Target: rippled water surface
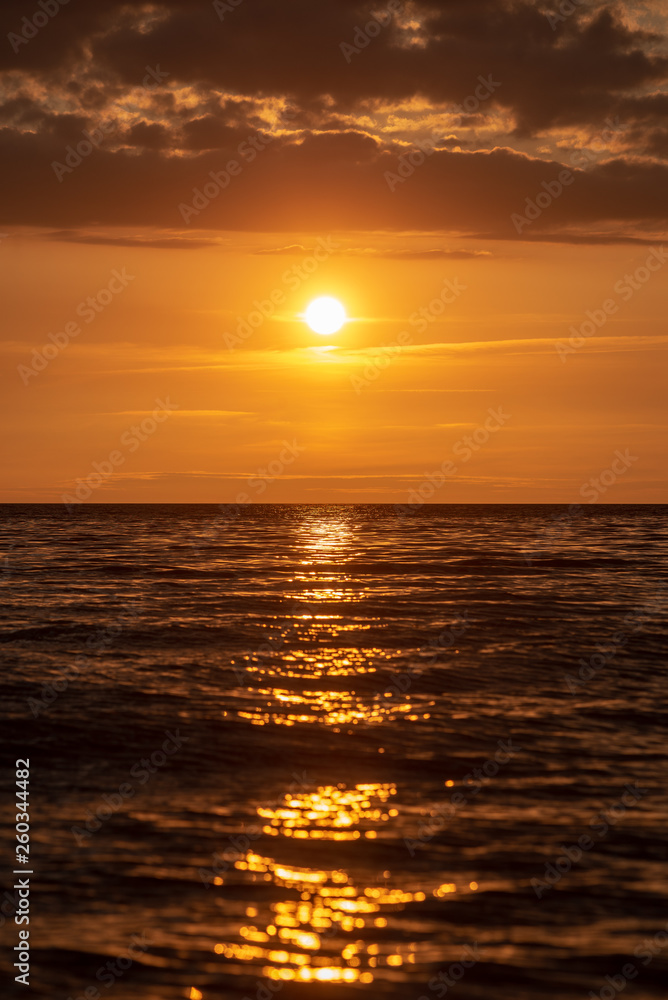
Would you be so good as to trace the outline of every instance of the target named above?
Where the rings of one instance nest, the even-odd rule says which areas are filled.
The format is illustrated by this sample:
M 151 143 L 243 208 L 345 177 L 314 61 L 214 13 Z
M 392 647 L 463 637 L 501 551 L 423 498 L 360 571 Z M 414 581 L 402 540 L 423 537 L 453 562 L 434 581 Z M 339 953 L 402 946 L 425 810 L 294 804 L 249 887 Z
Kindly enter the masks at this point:
M 402 519 L 391 506 L 89 506 L 70 512 L 55 506 L 4 506 L 1 629 L 4 763 L 31 758 L 31 989 L 13 983 L 12 960 L 2 956 L 9 996 L 82 997 L 86 989 L 131 1000 L 376 997 L 529 1000 L 617 995 L 621 984 L 635 1000 L 665 997 L 668 983 L 666 676 L 668 517 L 662 507 L 427 506 Z M 3 844 L 13 845 L 14 808 L 3 799 Z M 9 915 L 2 936 L 13 946 L 17 932 Z

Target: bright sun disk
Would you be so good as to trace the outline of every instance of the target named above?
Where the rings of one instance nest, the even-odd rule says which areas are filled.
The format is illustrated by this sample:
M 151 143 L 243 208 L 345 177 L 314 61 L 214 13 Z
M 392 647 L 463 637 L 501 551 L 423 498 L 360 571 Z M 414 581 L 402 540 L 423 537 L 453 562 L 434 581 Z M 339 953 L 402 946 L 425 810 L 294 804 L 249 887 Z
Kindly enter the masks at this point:
M 316 299 L 309 304 L 304 315 L 305 321 L 314 332 L 323 335 L 333 334 L 342 328 L 347 319 L 345 308 L 336 298 L 324 296 Z

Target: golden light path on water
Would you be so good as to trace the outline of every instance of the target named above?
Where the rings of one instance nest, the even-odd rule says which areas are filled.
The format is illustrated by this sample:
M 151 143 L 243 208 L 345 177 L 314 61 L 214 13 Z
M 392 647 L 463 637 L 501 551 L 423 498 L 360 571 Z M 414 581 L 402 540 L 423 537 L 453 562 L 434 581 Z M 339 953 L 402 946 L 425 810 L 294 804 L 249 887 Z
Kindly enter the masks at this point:
M 395 783 L 332 784 L 284 795 L 280 802 L 256 807 L 262 834 L 276 843 L 271 855 L 249 849 L 234 865 L 234 870 L 215 878 L 214 884 L 234 891 L 236 903 L 226 900 L 224 907 L 230 918 L 224 938 L 215 944 L 215 953 L 225 960 L 225 972 L 232 975 L 261 974 L 271 980 L 300 983 L 368 984 L 380 979 L 399 981 L 441 957 L 435 938 L 442 929 L 434 916 L 420 915 L 420 904 L 457 892 L 475 892 L 478 883 L 436 885 L 425 876 L 424 883 L 407 887 L 393 884 L 391 871 L 378 872 L 375 879 L 346 870 L 296 866 L 281 859 L 282 851 L 297 842 L 388 843 L 402 842 Z M 226 714 L 259 726 L 304 724 L 330 727 L 335 732 L 346 731 L 344 727 L 381 725 L 400 717 L 412 722 L 429 720 L 432 702 L 373 688 L 371 694 L 315 686 L 322 678 L 353 679 L 392 667 L 392 651 L 346 644 L 340 616 L 323 608 L 325 602 L 356 604 L 365 598 L 360 582 L 346 576 L 345 563 L 355 542 L 344 518 L 301 524 L 298 542 L 304 553 L 299 569 L 286 584 L 286 597 L 293 601 L 294 615 L 277 645 L 241 657 L 250 689 L 240 690 L 240 696 L 253 701 L 248 706 Z M 285 891 L 285 899 L 259 900 L 248 906 L 236 900 L 239 886 L 264 884 Z M 193 986 L 191 1000 L 200 1000 L 202 993 Z M 341 569 L 332 577 L 332 562 Z M 318 602 L 317 612 L 311 609 L 308 602 Z
M 294 608 L 293 617 L 275 642 L 268 641 L 263 649 L 239 657 L 239 665 L 250 680 L 260 685 L 253 688 L 256 703 L 223 714 L 225 718 L 232 715 L 258 726 L 269 725 L 293 726 L 300 723 L 330 727 L 336 733 L 349 726 L 376 725 L 403 718 L 408 721 L 429 720 L 432 701 L 394 691 L 381 691 L 362 697 L 353 691 L 340 688 L 334 690 L 312 689 L 291 690 L 284 686 L 286 680 L 295 680 L 350 677 L 351 681 L 364 675 L 392 669 L 393 652 L 373 646 L 348 646 L 345 641 L 347 632 L 363 633 L 372 627 L 368 620 L 344 625 L 334 611 L 329 613 L 322 607 L 326 602 L 356 604 L 364 600 L 365 592 L 345 571 L 346 558 L 350 556 L 354 540 L 348 522 L 342 518 L 304 523 L 300 528 L 297 541 L 305 557 L 298 562 L 304 569 L 295 573 L 287 584 L 285 596 Z M 310 646 L 325 638 L 329 643 L 318 650 L 297 648 L 296 640 L 308 639 Z M 322 560 L 340 565 L 340 572 L 335 576 L 318 568 Z M 340 645 L 331 646 L 332 638 L 342 640 Z M 310 602 L 318 602 L 318 611 L 312 609 Z M 350 581 L 350 586 L 342 586 L 342 580 Z M 395 656 L 400 657 L 403 651 L 397 650 Z
M 249 849 L 234 865 L 237 873 L 214 879 L 216 886 L 265 883 L 287 890 L 289 898 L 247 905 L 235 936 L 215 944 L 214 952 L 231 962 L 230 971 L 243 972 L 242 962 L 260 967 L 261 974 L 273 980 L 302 982 L 371 983 L 376 978 L 394 978 L 402 967 L 433 961 L 434 953 L 429 941 L 430 924 L 413 915 L 411 926 L 423 936 L 422 944 L 407 940 L 403 931 L 401 914 L 411 903 L 423 903 L 429 895 L 438 899 L 459 889 L 454 883 L 409 890 L 391 886 L 391 872 L 382 872 L 383 884 L 362 885 L 344 869 L 313 869 L 283 862 Z M 277 838 L 280 850 L 280 838 L 349 841 L 375 839 L 399 813 L 392 803 L 397 791 L 393 783 L 362 783 L 348 789 L 345 785 L 319 787 L 312 793 L 288 793 L 276 807 L 257 807 L 264 834 Z M 460 890 L 474 892 L 479 886 L 471 882 Z M 194 987 L 191 997 L 202 996 Z

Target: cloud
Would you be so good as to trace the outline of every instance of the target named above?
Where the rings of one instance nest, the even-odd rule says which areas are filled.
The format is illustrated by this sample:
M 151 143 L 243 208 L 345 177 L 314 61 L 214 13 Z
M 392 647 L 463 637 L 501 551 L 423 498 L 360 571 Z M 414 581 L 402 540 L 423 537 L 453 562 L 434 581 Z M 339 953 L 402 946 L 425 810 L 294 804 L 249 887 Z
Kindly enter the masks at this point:
M 459 354 L 480 353 L 507 355 L 532 354 L 556 354 L 556 340 L 547 338 L 518 338 L 513 339 L 461 342 L 415 344 L 401 348 L 402 356 L 431 357 L 446 357 Z M 586 346 L 580 352 L 580 357 L 585 357 L 589 353 L 610 353 L 665 350 L 668 345 L 668 336 L 618 335 L 592 337 L 586 341 Z
M 27 8 L 18 0 L 6 0 L 1 14 L 5 36 L 15 40 L 0 48 L 0 72 L 7 94 L 1 113 L 0 155 L 6 166 L 5 189 L 12 192 L 1 212 L 0 223 L 75 228 L 110 224 L 174 229 L 214 174 L 232 172 L 228 184 L 187 220 L 198 229 L 277 232 L 378 231 L 490 234 L 493 238 L 518 238 L 510 219 L 558 177 L 570 150 L 595 149 L 572 170 L 575 182 L 520 234 L 530 241 L 589 230 L 617 232 L 625 239 L 658 233 L 668 220 L 666 131 L 668 60 L 663 50 L 667 25 L 658 12 L 638 15 L 635 3 L 592 0 L 564 18 L 549 19 L 555 8 L 543 0 L 414 0 L 346 60 L 342 46 L 360 38 L 376 7 L 353 0 L 318 5 L 309 0 L 255 0 L 239 4 L 219 19 L 211 0 L 162 0 L 160 5 L 110 0 L 66 5 L 30 38 L 17 43 Z M 110 127 L 89 152 L 77 153 L 86 132 L 97 135 L 105 124 Z M 420 142 L 426 151 L 417 167 L 400 163 Z M 419 253 L 455 257 L 464 252 L 445 248 Z M 373 256 L 362 247 L 345 253 Z
M 257 413 L 253 411 L 239 411 L 229 410 L 203 409 L 191 410 L 179 408 L 175 413 L 180 417 L 187 417 L 204 418 L 208 417 L 221 418 L 229 418 L 253 416 L 257 416 Z M 122 411 L 99 411 L 97 415 L 129 416 L 151 416 L 154 410 L 124 410 Z
M 99 235 L 92 232 L 80 232 L 68 230 L 58 230 L 43 234 L 43 239 L 80 244 L 142 248 L 187 250 L 215 246 L 220 246 L 220 241 L 214 238 L 195 238 L 184 236 L 149 237 L 141 236 L 109 236 Z
M 418 359 L 459 358 L 474 355 L 495 355 L 501 357 L 510 357 L 524 355 L 551 355 L 557 360 L 557 339 L 530 337 L 520 338 L 474 341 L 437 342 L 408 345 L 396 348 L 397 357 Z M 665 351 L 668 346 L 668 336 L 633 335 L 617 335 L 591 337 L 579 353 L 581 358 L 596 354 L 615 354 L 625 352 Z M 336 355 L 336 360 L 349 365 L 363 365 L 378 358 L 378 348 L 361 348 L 357 349 L 343 349 Z M 468 392 L 489 390 L 469 390 L 462 390 Z M 374 391 L 372 386 L 369 391 Z
M 361 162 L 352 148 L 349 133 L 332 137 L 326 153 L 316 137 L 307 137 L 300 143 L 278 137 L 250 159 L 233 150 L 204 153 L 193 158 L 171 157 L 151 149 L 140 152 L 96 150 L 58 181 L 51 163 L 64 162 L 62 146 L 43 136 L 0 130 L 0 156 L 7 165 L 4 182 L 13 195 L 3 208 L 0 225 L 23 224 L 67 227 L 108 224 L 173 228 L 186 222 L 202 230 L 337 232 L 341 230 L 488 232 L 510 239 L 519 238 L 511 217 L 525 214 L 528 200 L 545 199 L 545 184 L 554 184 L 564 166 L 503 147 L 476 153 L 441 151 L 426 157 L 414 173 L 391 190 L 386 175 L 397 176 L 398 154 L 377 148 Z M 572 168 L 573 181 L 521 230 L 529 235 L 576 227 L 633 226 L 637 230 L 663 227 L 668 219 L 668 164 L 621 158 L 596 164 L 587 170 Z M 237 164 L 234 175 L 229 172 L 231 160 Z M 222 179 L 216 187 L 212 174 Z M 332 154 L 339 143 L 339 155 Z
M 460 249 L 450 250 L 436 248 L 419 250 L 407 249 L 386 249 L 374 247 L 351 247 L 331 251 L 328 256 L 359 257 L 370 259 L 423 260 L 452 259 L 489 259 L 492 255 L 489 251 Z M 298 256 L 312 254 L 317 247 L 310 247 L 299 244 L 292 244 L 287 246 L 272 248 L 262 248 L 253 252 L 258 255 L 275 255 Z
M 450 259 L 465 260 L 472 259 L 485 260 L 492 256 L 491 252 L 480 250 L 475 251 L 463 249 L 449 250 L 436 248 L 436 249 L 413 250 L 407 249 L 392 249 L 382 250 L 374 248 L 354 248 L 342 253 L 347 256 L 359 256 L 367 258 L 375 258 L 403 260 L 427 260 Z
M 645 236 L 637 236 L 624 234 L 620 232 L 606 233 L 574 233 L 566 231 L 560 233 L 554 232 L 544 232 L 536 233 L 524 232 L 521 239 L 526 242 L 542 242 L 577 245 L 626 245 L 661 246 L 666 243 L 666 239 L 655 238 L 651 235 Z M 475 234 L 475 238 L 481 240 L 489 240 L 506 239 L 504 234 L 489 232 Z
M 301 256 L 313 253 L 315 247 L 307 247 L 301 244 L 289 244 L 291 245 L 273 248 L 261 248 L 254 251 L 255 255 L 272 255 Z
M 407 101 L 419 94 L 433 102 L 463 102 L 476 84 L 478 75 L 493 72 L 503 85 L 498 99 L 515 114 L 521 132 L 531 132 L 564 121 L 590 121 L 610 107 L 610 95 L 626 96 L 636 88 L 645 90 L 665 78 L 667 59 L 656 51 L 656 33 L 634 26 L 624 13 L 634 5 L 592 2 L 553 25 L 546 15 L 556 5 L 525 0 L 452 0 L 448 3 L 418 2 L 391 18 L 386 27 L 346 61 L 341 45 L 355 43 L 355 36 L 372 18 L 373 4 L 346 0 L 333 4 L 315 4 L 310 0 L 259 0 L 239 5 L 220 20 L 210 0 L 164 0 L 158 9 L 118 0 L 106 0 L 63 11 L 17 54 L 5 45 L 0 67 L 29 66 L 34 72 L 51 72 L 81 57 L 89 45 L 97 75 L 135 84 L 145 66 L 162 65 L 180 84 L 240 94 L 285 95 L 308 106 L 317 94 L 331 97 L 330 115 L 365 101 Z M 3 12 L 8 32 L 19 25 L 25 5 L 11 0 Z

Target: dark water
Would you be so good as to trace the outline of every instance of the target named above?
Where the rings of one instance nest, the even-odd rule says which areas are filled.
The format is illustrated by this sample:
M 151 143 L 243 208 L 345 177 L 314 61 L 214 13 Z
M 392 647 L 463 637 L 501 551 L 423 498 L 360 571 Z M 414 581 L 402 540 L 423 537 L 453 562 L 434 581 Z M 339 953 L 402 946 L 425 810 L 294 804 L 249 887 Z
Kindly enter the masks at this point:
M 71 514 L 59 506 L 4 506 L 1 619 L 3 774 L 12 781 L 15 758 L 30 757 L 32 986 L 14 985 L 9 950 L 3 951 L 4 997 L 118 996 L 135 1000 L 354 997 L 530 1000 L 615 995 L 623 988 L 636 1000 L 665 997 L 668 980 L 666 689 L 668 508 L 589 506 L 564 518 L 565 508 L 544 506 L 427 506 L 401 521 L 390 506 L 256 506 L 221 512 L 214 506 L 83 506 Z M 15 816 L 11 792 L 3 798 L 2 852 L 12 866 Z M 2 943 L 14 947 L 18 931 L 6 906 Z

